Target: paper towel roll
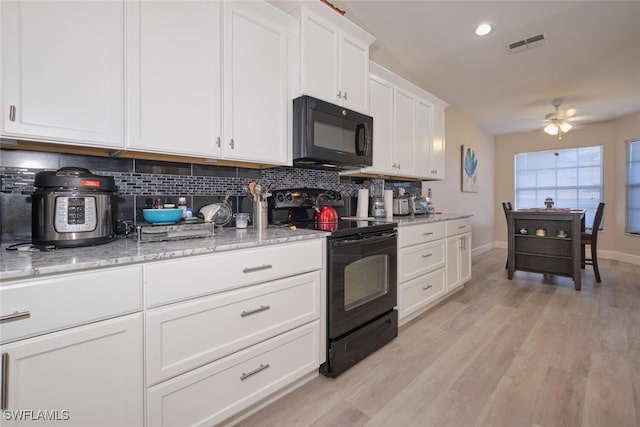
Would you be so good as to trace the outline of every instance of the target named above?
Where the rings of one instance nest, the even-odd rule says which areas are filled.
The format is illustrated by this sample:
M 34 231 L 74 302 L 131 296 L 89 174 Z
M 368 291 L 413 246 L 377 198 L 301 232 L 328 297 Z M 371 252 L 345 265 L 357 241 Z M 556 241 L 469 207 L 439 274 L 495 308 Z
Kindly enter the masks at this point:
M 384 190 L 384 200 L 386 212 L 386 218 L 388 219 L 392 219 L 393 215 L 393 190 Z
M 369 189 L 358 189 L 358 194 L 356 216 L 360 218 L 364 218 L 368 217 L 369 193 Z

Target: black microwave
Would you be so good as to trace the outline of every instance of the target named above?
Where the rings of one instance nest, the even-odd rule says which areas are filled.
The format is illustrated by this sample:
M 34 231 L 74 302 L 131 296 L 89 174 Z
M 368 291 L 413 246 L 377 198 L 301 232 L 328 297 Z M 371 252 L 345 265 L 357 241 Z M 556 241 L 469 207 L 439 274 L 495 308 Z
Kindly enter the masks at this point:
M 341 169 L 356 169 L 372 165 L 372 141 L 373 117 L 362 114 L 309 96 L 302 96 L 293 100 L 293 161 L 295 166 L 302 167 L 340 170 Z

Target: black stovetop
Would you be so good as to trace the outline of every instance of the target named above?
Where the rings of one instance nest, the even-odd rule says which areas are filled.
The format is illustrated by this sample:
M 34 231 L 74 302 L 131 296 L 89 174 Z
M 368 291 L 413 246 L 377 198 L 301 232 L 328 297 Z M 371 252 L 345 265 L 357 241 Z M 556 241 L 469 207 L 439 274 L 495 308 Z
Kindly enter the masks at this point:
M 340 219 L 337 223 L 316 223 L 312 220 L 298 221 L 289 222 L 282 225 L 295 226 L 298 228 L 321 230 L 331 232 L 331 237 L 334 238 L 354 236 L 371 233 L 377 233 L 385 231 L 393 230 L 398 224 L 384 220 L 382 221 Z

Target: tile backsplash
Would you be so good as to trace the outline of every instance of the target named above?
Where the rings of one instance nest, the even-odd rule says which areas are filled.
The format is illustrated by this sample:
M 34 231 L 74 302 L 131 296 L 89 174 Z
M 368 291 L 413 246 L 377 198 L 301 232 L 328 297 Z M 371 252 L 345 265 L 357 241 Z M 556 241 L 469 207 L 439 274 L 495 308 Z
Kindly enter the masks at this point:
M 83 167 L 96 174 L 114 177 L 117 190 L 116 220 L 135 223 L 142 220 L 141 210 L 155 197 L 176 203 L 179 197 L 186 197 L 188 206 L 192 207 L 195 214 L 204 205 L 221 201 L 226 194 L 234 212 L 249 203 L 242 203 L 245 197 L 244 187 L 251 181 L 258 181 L 273 188 L 314 187 L 339 191 L 346 197 L 356 197 L 358 189 L 368 187 L 368 182 L 362 179 L 342 177 L 336 172 L 283 167 L 263 170 L 229 167 L 132 159 L 110 158 L 56 153 L 0 149 L 0 232 L 2 243 L 31 240 L 31 204 L 30 195 L 33 191 L 35 174 L 43 170 L 55 170 L 66 166 Z M 402 186 L 411 194 L 420 194 L 420 182 L 388 182 L 386 188 Z

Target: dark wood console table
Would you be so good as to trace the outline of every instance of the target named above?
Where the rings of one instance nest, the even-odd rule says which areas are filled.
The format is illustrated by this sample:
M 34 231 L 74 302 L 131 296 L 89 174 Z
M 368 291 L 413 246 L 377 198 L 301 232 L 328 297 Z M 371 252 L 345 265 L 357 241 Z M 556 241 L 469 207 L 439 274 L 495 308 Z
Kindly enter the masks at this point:
M 585 210 L 549 209 L 524 209 L 507 212 L 508 230 L 508 278 L 512 280 L 515 269 L 517 270 L 572 277 L 576 291 L 581 289 L 581 265 L 582 261 L 581 242 L 581 233 L 585 228 Z M 565 237 L 557 234 L 562 231 L 566 232 Z M 535 232 L 541 228 L 545 232 Z

